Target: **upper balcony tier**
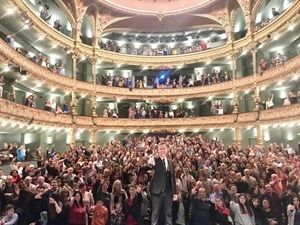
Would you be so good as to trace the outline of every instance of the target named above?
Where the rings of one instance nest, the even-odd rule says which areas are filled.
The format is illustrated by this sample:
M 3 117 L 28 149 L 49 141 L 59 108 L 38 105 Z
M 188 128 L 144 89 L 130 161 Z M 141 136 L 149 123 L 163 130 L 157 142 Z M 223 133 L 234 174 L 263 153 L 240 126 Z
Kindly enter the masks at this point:
M 60 32 L 49 26 L 23 1 L 12 0 L 10 1 L 11 6 L 16 7 L 22 13 L 27 15 L 31 22 L 31 25 L 43 36 L 45 36 L 53 42 L 53 43 L 69 49 L 77 56 L 83 55 L 89 58 L 111 62 L 116 64 L 131 65 L 146 66 L 153 69 L 158 68 L 170 68 L 187 64 L 191 64 L 203 61 L 208 61 L 225 56 L 231 56 L 239 52 L 241 49 L 246 50 L 252 49 L 256 46 L 258 42 L 262 43 L 272 36 L 275 36 L 286 29 L 292 23 L 296 21 L 299 16 L 300 2 L 296 1 L 273 22 L 256 32 L 248 32 L 247 36 L 241 39 L 235 41 L 229 37 L 228 41 L 225 45 L 201 52 L 192 53 L 180 55 L 162 56 L 152 56 L 130 55 L 106 51 L 99 48 L 97 41 L 91 46 L 82 43 L 79 37 L 80 29 L 74 17 L 68 11 L 67 16 L 71 21 L 72 28 L 74 32 L 73 37 L 75 38 L 70 38 L 64 35 Z M 223 11 L 221 10 L 214 13 L 220 26 L 222 25 L 228 36 L 233 30 L 234 18 L 228 18 L 232 22 L 228 22 L 231 29 L 226 28 L 227 24 L 226 19 L 221 19 Z M 105 29 L 108 28 L 111 21 L 107 20 L 104 25 L 100 22 L 102 18 L 100 14 L 100 19 L 96 22 L 94 31 L 99 35 L 94 37 L 98 41 Z M 115 17 L 111 20 L 116 22 L 122 20 Z M 126 18 L 138 19 L 131 16 L 124 17 L 123 15 L 122 19 Z M 257 13 L 258 5 L 255 5 L 255 9 Z M 66 7 L 60 0 L 60 5 Z M 251 17 L 249 21 L 254 20 Z
M 7 123 L 11 122 L 28 123 L 28 121 L 34 121 L 35 126 L 40 127 L 36 129 L 44 127 L 52 127 L 52 129 L 77 128 L 75 129 L 92 130 L 125 131 L 130 131 L 134 130 L 138 132 L 164 129 L 176 131 L 183 129 L 191 131 L 198 129 L 220 129 L 236 127 L 245 127 L 257 125 L 282 124 L 300 120 L 299 109 L 300 111 L 300 103 L 274 109 L 257 112 L 253 112 L 212 117 L 174 118 L 176 119 L 132 119 L 110 118 L 79 116 L 75 116 L 63 114 L 57 114 L 32 108 L 25 106 L 0 98 L 0 108 L 1 120 Z
M 232 92 L 242 90 L 254 88 L 254 83 L 259 86 L 273 82 L 279 81 L 285 78 L 291 77 L 295 75 L 294 73 L 300 70 L 300 56 L 291 59 L 283 64 L 265 71 L 262 76 L 253 75 L 237 79 L 231 81 L 204 86 L 172 89 L 134 89 L 131 91 L 126 88 L 111 87 L 111 86 L 96 85 L 56 74 L 22 56 L 3 41 L 1 39 L 0 44 L 0 57 L 4 60 L 21 68 L 26 71 L 33 80 L 39 82 L 45 82 L 52 87 L 69 92 L 75 91 L 75 92 L 83 94 L 95 95 L 103 97 L 123 99 L 134 99 L 151 100 L 159 102 L 171 102 L 182 98 L 187 99 L 191 98 L 204 97 Z

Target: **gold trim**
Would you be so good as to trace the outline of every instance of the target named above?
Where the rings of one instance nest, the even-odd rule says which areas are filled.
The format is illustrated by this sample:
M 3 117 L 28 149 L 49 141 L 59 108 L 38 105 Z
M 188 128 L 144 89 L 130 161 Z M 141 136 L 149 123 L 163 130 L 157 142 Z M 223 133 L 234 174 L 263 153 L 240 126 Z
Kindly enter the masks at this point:
M 139 56 L 110 52 L 99 49 L 95 49 L 95 53 L 101 60 L 111 62 L 118 64 L 138 65 L 151 67 L 168 64 L 170 67 L 185 64 L 189 64 L 204 61 L 209 61 L 215 59 L 224 57 L 224 55 L 229 55 L 232 50 L 231 43 L 226 45 L 202 52 L 181 55 L 163 56 Z M 18 7 L 21 12 L 27 12 L 28 16 L 32 19 L 33 25 L 36 30 L 44 35 L 46 34 L 49 39 L 58 44 L 60 44 L 64 47 L 70 47 L 74 46 L 74 40 L 67 37 L 49 26 L 36 15 L 23 1 L 15 0 L 8 0 L 14 7 Z M 289 26 L 289 21 L 293 21 L 300 16 L 299 11 L 300 5 L 300 1 L 296 1 L 291 7 L 282 14 L 281 14 L 279 18 L 253 35 L 254 40 L 262 42 L 266 40 L 268 35 L 270 34 L 274 35 Z M 233 42 L 233 49 L 246 48 L 252 41 L 252 36 L 247 36 L 246 38 Z M 83 53 L 81 54 L 92 56 L 93 54 L 93 48 L 90 46 L 76 42 L 76 47 Z M 227 33 L 229 31 L 225 29 Z
M 131 91 L 127 88 L 122 88 L 100 85 L 95 85 L 95 89 L 93 83 L 84 82 L 77 80 L 74 84 L 74 79 L 54 73 L 45 68 L 40 66 L 21 55 L 9 46 L 2 40 L 0 40 L 0 57 L 5 61 L 13 62 L 14 64 L 27 71 L 30 76 L 39 81 L 46 82 L 51 86 L 70 92 L 75 88 L 77 92 L 92 95 L 97 95 L 97 97 L 106 97 L 124 99 L 137 99 L 150 100 L 160 102 L 163 97 L 166 101 L 171 102 L 179 98 L 196 98 L 229 93 L 233 92 L 234 86 L 233 81 L 224 82 L 206 86 L 185 88 L 169 89 L 134 89 Z M 300 70 L 300 55 L 280 65 L 264 72 L 263 76 L 257 76 L 256 83 L 257 81 L 257 86 L 262 86 L 265 84 L 272 82 L 276 82 L 285 78 L 292 77 L 294 73 Z M 252 88 L 255 81 L 255 75 L 235 79 L 235 87 L 237 91 L 240 91 Z
M 260 125 L 278 124 L 287 123 L 293 121 L 299 121 L 300 117 L 299 113 L 300 109 L 300 104 L 294 104 L 289 106 L 285 106 L 270 110 L 261 111 L 260 114 L 259 120 L 257 120 L 257 112 L 252 112 L 239 114 L 236 123 L 234 123 L 234 115 L 215 116 L 186 118 L 166 119 L 133 119 L 111 118 L 106 118 L 81 116 L 77 116 L 75 121 L 73 121 L 72 115 L 56 114 L 42 110 L 32 108 L 15 103 L 4 99 L 0 99 L 0 109 L 1 119 L 10 122 L 8 121 L 27 123 L 30 119 L 34 118 L 34 125 L 49 126 L 60 128 L 68 128 L 75 127 L 78 129 L 90 130 L 91 129 L 117 131 L 127 131 L 134 130 L 138 131 L 164 129 L 174 130 L 183 129 L 189 130 L 198 129 L 209 129 L 214 128 L 216 129 L 236 127 L 241 128 L 249 126 Z

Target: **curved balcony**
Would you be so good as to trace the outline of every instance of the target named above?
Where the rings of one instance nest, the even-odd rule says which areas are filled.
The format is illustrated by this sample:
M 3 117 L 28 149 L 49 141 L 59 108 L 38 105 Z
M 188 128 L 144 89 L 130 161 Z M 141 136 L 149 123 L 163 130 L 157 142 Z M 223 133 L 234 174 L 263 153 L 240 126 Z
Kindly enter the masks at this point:
M 127 99 L 136 99 L 151 100 L 159 102 L 165 101 L 166 102 L 172 102 L 179 98 L 191 98 L 204 97 L 232 92 L 234 88 L 233 81 L 224 82 L 211 85 L 196 87 L 169 89 L 134 89 L 131 91 L 127 88 L 122 88 L 100 85 L 96 85 L 96 87 L 91 83 L 80 81 L 54 73 L 22 56 L 3 41 L 0 39 L 0 57 L 5 60 L 16 65 L 25 70 L 35 79 L 41 81 L 47 81 L 47 84 L 68 91 L 72 91 L 75 87 L 76 92 L 94 95 L 96 90 L 96 95 L 104 97 Z M 257 76 L 256 82 L 258 86 L 271 82 L 275 82 L 285 78 L 293 76 L 300 68 L 300 55 L 283 64 L 268 70 L 261 76 Z M 247 77 L 236 79 L 235 89 L 238 90 L 252 88 L 255 81 L 253 75 Z
M 100 85 L 94 85 L 91 83 L 80 81 L 54 73 L 45 68 L 38 65 L 20 54 L 5 43 L 4 41 L 0 40 L 0 58 L 1 58 L 25 70 L 36 80 L 43 82 L 43 81 L 52 86 L 66 91 L 67 92 L 74 90 L 79 93 L 95 95 L 105 97 L 124 99 L 133 99 L 152 100 L 158 102 L 172 102 L 179 98 L 189 99 L 190 98 L 204 97 L 232 92 L 234 88 L 237 90 L 248 89 L 254 87 L 255 79 L 254 75 L 238 79 L 235 80 L 235 87 L 232 81 L 224 82 L 211 85 L 195 87 L 172 89 L 134 89 L 131 91 L 126 88 L 122 88 Z M 268 70 L 261 76 L 257 76 L 256 83 L 259 86 L 271 82 L 275 82 L 288 77 L 294 76 L 294 72 L 300 71 L 300 55 L 283 64 Z
M 177 118 L 173 119 L 130 119 L 108 118 L 77 116 L 62 114 L 56 114 L 42 110 L 32 108 L 2 99 L 0 99 L 0 106 L 1 119 L 5 119 L 7 121 L 12 120 L 16 122 L 21 122 L 28 123 L 28 121 L 34 121 L 34 125 L 46 126 L 50 126 L 54 128 L 70 128 L 74 127 L 78 129 L 82 129 L 87 130 L 92 129 L 96 130 L 123 131 L 127 131 L 134 130 L 138 131 L 164 129 L 173 130 L 184 129 L 188 130 L 199 129 L 223 128 L 240 127 L 244 127 L 256 125 L 266 125 L 300 120 L 300 103 L 264 111 L 220 116 L 210 117 Z
M 262 42 L 266 40 L 270 34 L 274 35 L 280 32 L 290 25 L 288 23 L 295 21 L 299 16 L 300 2 L 297 1 L 276 20 L 257 32 L 252 36 L 248 36 L 232 43 L 213 49 L 197 53 L 193 53 L 181 55 L 163 56 L 137 56 L 111 52 L 102 50 L 98 48 L 94 52 L 92 47 L 81 43 L 76 43 L 76 48 L 79 54 L 83 54 L 89 56 L 94 56 L 102 60 L 119 64 L 140 65 L 148 66 L 152 68 L 169 68 L 173 66 L 185 64 L 196 63 L 202 61 L 210 61 L 210 60 L 233 54 L 233 49 L 237 50 L 242 48 L 251 49 L 252 47 L 251 42 Z M 32 20 L 34 28 L 43 35 L 47 35 L 49 39 L 56 43 L 58 43 L 64 47 L 70 47 L 74 46 L 74 40 L 67 37 L 49 26 L 43 21 L 28 7 L 24 1 L 15 1 L 9 1 L 22 12 L 27 12 L 28 15 Z

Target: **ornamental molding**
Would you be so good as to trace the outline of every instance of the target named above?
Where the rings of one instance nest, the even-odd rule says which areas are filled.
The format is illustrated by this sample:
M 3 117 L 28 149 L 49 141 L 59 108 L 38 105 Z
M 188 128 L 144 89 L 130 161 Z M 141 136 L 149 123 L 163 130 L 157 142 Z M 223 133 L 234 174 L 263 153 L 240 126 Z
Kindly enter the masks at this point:
M 257 32 L 244 38 L 222 46 L 201 52 L 180 55 L 164 56 L 140 56 L 124 54 L 106 51 L 83 44 L 72 39 L 55 30 L 42 20 L 29 8 L 23 0 L 7 0 L 11 6 L 18 9 L 20 13 L 26 12 L 31 19 L 33 24 L 33 28 L 37 30 L 41 35 L 45 36 L 56 44 L 66 47 L 75 46 L 81 50 L 82 54 L 89 56 L 92 56 L 93 54 L 101 56 L 101 60 L 111 62 L 118 64 L 137 65 L 145 65 L 149 67 L 163 66 L 167 65 L 174 66 L 178 66 L 184 64 L 190 64 L 205 61 L 209 61 L 229 55 L 232 49 L 242 49 L 247 47 L 252 41 L 263 43 L 268 39 L 268 35 L 271 34 L 275 35 L 285 29 L 294 21 L 299 17 L 300 1 L 296 1 L 293 5 L 282 14 L 281 14 L 279 18 Z M 219 21 L 224 27 L 225 31 L 228 33 L 230 29 L 230 22 L 223 20 L 225 16 L 228 20 L 229 14 L 220 8 L 216 7 L 214 11 Z M 106 27 L 108 23 L 104 24 L 107 19 L 105 14 L 101 25 L 95 25 L 100 32 Z M 118 21 L 127 17 L 120 17 Z M 77 29 L 75 26 L 73 29 Z
M 47 82 L 48 85 L 71 93 L 75 88 L 77 93 L 81 94 L 96 95 L 96 97 L 103 97 L 123 99 L 138 99 L 163 102 L 164 101 L 170 102 L 179 99 L 196 98 L 205 97 L 213 95 L 217 96 L 218 95 L 232 92 L 232 90 L 241 91 L 252 88 L 255 81 L 258 87 L 273 82 L 277 82 L 285 78 L 293 77 L 296 72 L 300 72 L 300 56 L 298 56 L 289 60 L 283 64 L 279 65 L 264 72 L 262 76 L 256 76 L 256 81 L 254 75 L 236 79 L 233 81 L 223 82 L 211 85 L 185 88 L 143 89 L 134 88 L 132 91 L 127 88 L 114 87 L 103 85 L 95 85 L 92 83 L 76 80 L 71 78 L 54 73 L 22 56 L 8 45 L 2 40 L 0 40 L 0 58 L 5 61 L 13 64 L 25 70 L 31 78 L 40 82 Z
M 88 130 L 131 131 L 129 130 L 142 131 L 146 130 L 155 131 L 167 130 L 169 132 L 180 129 L 190 130 L 199 129 L 213 129 L 230 128 L 234 127 L 239 128 L 244 128 L 250 126 L 288 123 L 292 121 L 299 121 L 300 117 L 299 113 L 300 109 L 300 105 L 299 103 L 288 106 L 279 107 L 271 110 L 260 111 L 260 116 L 258 121 L 257 116 L 258 112 L 243 113 L 239 114 L 236 123 L 232 122 L 235 115 L 232 115 L 185 118 L 165 119 L 133 119 L 111 118 L 106 118 L 82 116 L 76 116 L 76 121 L 74 122 L 72 115 L 60 114 L 56 114 L 46 111 L 28 107 L 4 99 L 0 99 L 0 120 L 8 122 L 14 122 L 27 123 L 32 120 L 33 121 L 32 126 L 45 126 L 60 129 L 68 128 Z

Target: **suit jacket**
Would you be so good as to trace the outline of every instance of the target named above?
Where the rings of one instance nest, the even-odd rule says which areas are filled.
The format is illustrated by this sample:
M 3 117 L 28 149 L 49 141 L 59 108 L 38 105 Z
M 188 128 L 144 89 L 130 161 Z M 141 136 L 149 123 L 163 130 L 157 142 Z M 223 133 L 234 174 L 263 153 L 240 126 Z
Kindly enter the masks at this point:
M 155 164 L 153 168 L 154 172 L 153 176 L 150 182 L 150 193 L 153 194 L 159 194 L 163 192 L 164 191 L 166 175 L 166 170 L 161 159 L 162 158 L 155 158 Z M 168 159 L 168 168 L 170 171 L 171 180 L 172 194 L 175 194 L 176 192 L 175 174 L 174 173 L 173 163 L 172 160 Z

